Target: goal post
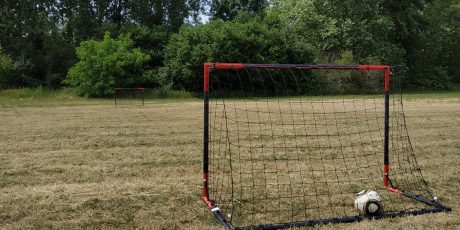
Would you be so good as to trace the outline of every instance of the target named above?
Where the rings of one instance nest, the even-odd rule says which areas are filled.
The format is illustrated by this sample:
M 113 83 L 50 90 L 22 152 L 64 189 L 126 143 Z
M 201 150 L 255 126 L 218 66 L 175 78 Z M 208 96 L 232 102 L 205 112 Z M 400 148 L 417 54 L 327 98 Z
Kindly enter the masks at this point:
M 415 157 L 407 131 L 401 97 L 390 92 L 400 80 L 391 75 L 391 67 L 384 65 L 324 65 L 204 63 L 204 92 L 203 179 L 202 197 L 205 203 L 220 223 L 227 229 L 275 229 L 359 221 L 370 217 L 359 215 L 353 204 L 355 195 L 362 190 L 369 189 L 377 191 L 382 198 L 383 212 L 371 217 L 376 219 L 380 218 L 448 211 L 452 210 L 436 200 L 424 179 Z
M 130 100 L 128 101 L 136 100 L 140 100 L 143 106 L 144 106 L 145 102 L 145 88 L 139 87 L 137 88 L 114 88 L 114 105 L 117 106 L 117 101 L 119 105 L 121 100 Z

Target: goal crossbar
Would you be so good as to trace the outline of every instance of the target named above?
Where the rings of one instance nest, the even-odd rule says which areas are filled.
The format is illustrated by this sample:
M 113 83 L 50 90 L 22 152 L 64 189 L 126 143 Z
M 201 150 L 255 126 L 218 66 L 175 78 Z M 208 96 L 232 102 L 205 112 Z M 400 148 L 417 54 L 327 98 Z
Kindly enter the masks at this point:
M 451 209 L 434 199 L 430 199 L 393 186 L 390 176 L 390 151 L 389 147 L 390 135 L 390 89 L 391 67 L 387 65 L 308 65 L 286 64 L 254 64 L 232 63 L 204 63 L 204 82 L 203 86 L 204 100 L 203 155 L 203 174 L 202 197 L 204 202 L 214 215 L 219 222 L 227 229 L 279 229 L 295 227 L 314 226 L 319 224 L 338 223 L 344 223 L 360 221 L 367 218 L 359 215 L 344 217 L 289 222 L 285 223 L 274 223 L 235 228 L 226 218 L 219 208 L 219 203 L 211 199 L 209 195 L 209 134 L 209 115 L 210 111 L 209 104 L 210 99 L 209 95 L 210 91 L 210 72 L 218 70 L 264 69 L 326 70 L 344 70 L 373 71 L 380 72 L 384 75 L 382 92 L 384 96 L 384 118 L 383 122 L 384 126 L 383 133 L 383 162 L 382 166 L 383 170 L 382 182 L 387 191 L 412 199 L 412 200 L 426 204 L 429 208 L 417 210 L 392 211 L 383 213 L 371 218 L 376 219 L 406 215 L 418 215 L 428 213 L 451 211 Z

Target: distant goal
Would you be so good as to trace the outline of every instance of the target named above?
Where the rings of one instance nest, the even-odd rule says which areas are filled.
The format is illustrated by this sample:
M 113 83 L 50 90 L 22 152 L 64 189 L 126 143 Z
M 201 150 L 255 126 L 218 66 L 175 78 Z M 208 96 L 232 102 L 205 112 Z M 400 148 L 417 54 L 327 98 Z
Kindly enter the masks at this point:
M 417 163 L 407 130 L 401 96 L 389 92 L 396 91 L 401 80 L 391 74 L 391 67 L 379 65 L 295 65 L 216 63 L 205 63 L 204 68 L 204 116 L 203 183 L 202 195 L 204 202 L 220 223 L 228 229 L 276 229 L 358 221 L 368 218 L 380 218 L 448 211 L 452 210 L 436 200 L 424 179 Z M 382 200 L 383 212 L 370 216 L 359 215 L 354 206 L 355 195 L 362 190 L 372 190 L 377 192 Z
M 140 105 L 144 106 L 145 104 L 145 88 L 114 88 L 114 104 L 115 106 L 126 105 Z

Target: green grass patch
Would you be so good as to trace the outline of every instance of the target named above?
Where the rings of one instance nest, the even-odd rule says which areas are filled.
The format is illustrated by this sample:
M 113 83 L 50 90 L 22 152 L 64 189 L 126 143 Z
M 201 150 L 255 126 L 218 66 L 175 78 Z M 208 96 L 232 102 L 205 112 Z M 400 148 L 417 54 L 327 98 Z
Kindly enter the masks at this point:
M 198 96 L 190 92 L 188 92 L 184 90 L 176 90 L 164 89 L 158 88 L 160 89 L 145 89 L 145 98 L 150 99 L 188 99 L 195 98 Z
M 96 99 L 91 99 L 85 98 L 78 96 L 72 88 L 52 89 L 47 88 L 43 87 L 38 87 L 36 88 L 31 88 L 9 89 L 0 90 L 0 108 L 30 107 L 56 106 L 65 105 L 77 105 L 91 103 L 99 104 L 104 103 L 104 100 Z
M 403 92 L 403 97 L 406 99 L 443 99 L 456 98 L 460 98 L 460 90 L 457 90 L 453 91 L 435 91 L 429 92 L 425 91 L 417 92 Z
M 52 89 L 41 87 L 40 86 L 36 88 L 28 88 L 12 89 L 8 89 L 0 90 L 0 97 L 2 98 L 19 99 L 30 99 L 53 98 L 72 98 L 77 96 L 72 88 Z
M 51 89 L 43 87 L 38 87 L 34 88 L 4 89 L 0 91 L 0 108 L 32 107 L 64 106 L 81 105 L 86 105 L 90 104 L 99 105 L 105 104 L 109 105 L 114 103 L 113 97 L 105 98 L 88 98 L 79 96 L 73 88 Z M 176 90 L 152 89 L 145 89 L 145 99 L 146 103 L 165 103 L 179 101 L 197 100 L 197 95 L 189 92 Z

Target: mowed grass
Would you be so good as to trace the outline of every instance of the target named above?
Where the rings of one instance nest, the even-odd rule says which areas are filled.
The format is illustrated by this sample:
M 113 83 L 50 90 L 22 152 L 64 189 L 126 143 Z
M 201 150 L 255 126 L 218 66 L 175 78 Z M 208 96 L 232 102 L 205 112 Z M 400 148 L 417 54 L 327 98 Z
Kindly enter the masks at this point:
M 72 102 L 67 99 L 55 99 L 51 97 L 42 100 L 34 98 L 27 102 L 3 100 L 2 104 L 10 103 L 0 110 L 0 229 L 32 228 L 53 228 L 64 229 L 97 228 L 194 229 L 222 229 L 201 200 L 202 168 L 202 102 L 198 100 L 147 100 L 145 106 L 135 105 L 113 106 L 113 100 L 100 100 L 76 99 Z M 453 208 L 453 212 L 347 224 L 319 226 L 318 229 L 429 229 L 457 229 L 460 224 L 458 216 L 460 205 L 460 167 L 460 97 L 458 92 L 440 97 L 432 97 L 428 94 L 409 97 L 405 104 L 406 118 L 418 161 L 423 173 L 439 200 Z

